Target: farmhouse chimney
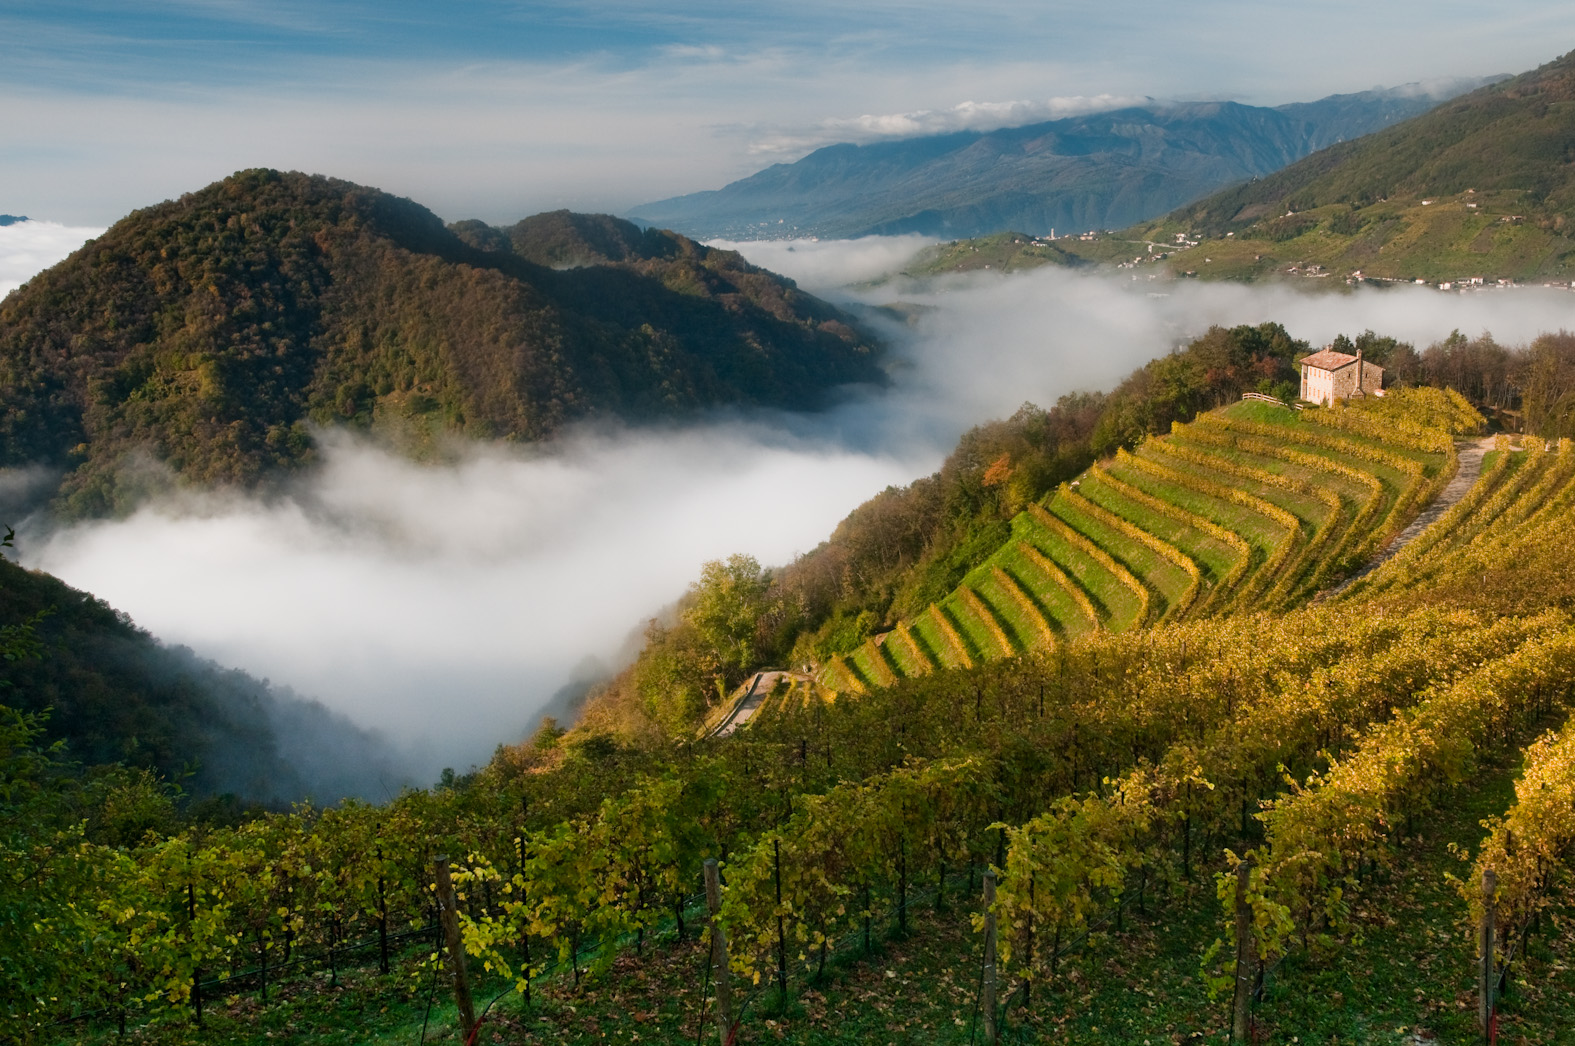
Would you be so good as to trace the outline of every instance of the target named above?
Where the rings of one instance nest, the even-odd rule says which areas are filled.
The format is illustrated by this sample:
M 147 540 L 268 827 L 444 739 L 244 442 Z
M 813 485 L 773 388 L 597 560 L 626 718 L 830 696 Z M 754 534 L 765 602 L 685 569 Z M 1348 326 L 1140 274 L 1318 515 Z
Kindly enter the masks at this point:
M 1357 361 L 1356 390 L 1360 394 L 1363 390 L 1363 370 L 1364 366 L 1363 359 L 1363 349 L 1358 348 L 1356 356 Z

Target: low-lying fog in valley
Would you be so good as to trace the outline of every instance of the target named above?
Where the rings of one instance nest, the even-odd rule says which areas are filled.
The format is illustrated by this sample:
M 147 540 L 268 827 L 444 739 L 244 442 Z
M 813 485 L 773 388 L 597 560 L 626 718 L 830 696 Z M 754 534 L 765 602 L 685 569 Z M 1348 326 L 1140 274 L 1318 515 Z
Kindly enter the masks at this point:
M 1425 345 L 1457 329 L 1515 344 L 1575 323 L 1575 294 L 1533 288 L 1454 295 L 1418 288 L 1350 293 L 1188 282 L 1162 284 L 1049 269 L 1002 278 L 990 274 L 927 286 L 871 282 L 900 266 L 924 242 L 910 238 L 830 243 L 757 242 L 735 246 L 752 261 L 796 279 L 805 288 L 857 307 L 912 302 L 911 324 L 875 317 L 893 350 L 890 388 L 854 390 L 823 416 L 729 415 L 662 429 L 584 428 L 546 447 L 471 447 L 451 466 L 414 465 L 344 432 L 324 434 L 324 466 L 289 498 L 269 502 L 219 494 L 149 505 L 128 519 L 46 531 L 37 523 L 22 527 L 21 558 L 107 600 L 164 640 L 310 695 L 409 748 L 417 780 L 484 760 L 495 745 L 523 737 L 566 685 L 613 669 L 633 654 L 643 622 L 674 602 L 705 560 L 745 551 L 772 565 L 815 547 L 850 509 L 877 491 L 932 471 L 967 426 L 1082 388 L 1109 387 L 1135 367 L 1213 324 L 1279 322 L 1314 345 L 1368 328 Z
M 68 226 L 53 222 L 25 220 L 0 225 L 0 299 L 10 293 L 33 275 L 63 259 L 89 239 L 98 236 L 105 229 Z

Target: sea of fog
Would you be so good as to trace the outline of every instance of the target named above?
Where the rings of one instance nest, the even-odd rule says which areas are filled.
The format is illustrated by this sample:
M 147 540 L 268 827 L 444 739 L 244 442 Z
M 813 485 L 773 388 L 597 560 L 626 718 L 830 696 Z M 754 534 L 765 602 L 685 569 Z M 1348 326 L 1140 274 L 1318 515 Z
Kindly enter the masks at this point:
M 104 229 L 68 226 L 53 222 L 26 220 L 0 226 L 0 299 L 38 272 L 63 259 L 87 240 L 101 234 Z
M 1135 367 L 1212 325 L 1277 321 L 1314 344 L 1369 328 L 1425 345 L 1457 329 L 1514 343 L 1575 323 L 1575 294 L 1538 288 L 1459 295 L 1408 287 L 1350 293 L 1190 282 L 1167 284 L 1049 269 L 1003 277 L 989 273 L 923 287 L 876 280 L 902 265 L 925 240 L 894 238 L 840 242 L 732 244 L 752 261 L 852 307 L 909 302 L 910 323 L 876 319 L 893 352 L 889 388 L 852 390 L 823 415 L 724 412 L 688 425 L 640 429 L 580 428 L 549 444 L 525 448 L 477 446 L 451 466 L 417 466 L 342 432 L 323 433 L 324 466 L 289 497 L 266 503 L 246 496 L 217 494 L 148 505 L 128 519 L 22 531 L 21 558 L 105 599 L 161 638 L 316 698 L 411 749 L 420 778 L 485 760 L 495 745 L 524 736 L 562 687 L 626 663 L 646 621 L 672 604 L 706 561 L 743 551 L 774 565 L 814 548 L 854 506 L 879 490 L 932 472 L 966 427 L 1078 389 L 1109 387 Z

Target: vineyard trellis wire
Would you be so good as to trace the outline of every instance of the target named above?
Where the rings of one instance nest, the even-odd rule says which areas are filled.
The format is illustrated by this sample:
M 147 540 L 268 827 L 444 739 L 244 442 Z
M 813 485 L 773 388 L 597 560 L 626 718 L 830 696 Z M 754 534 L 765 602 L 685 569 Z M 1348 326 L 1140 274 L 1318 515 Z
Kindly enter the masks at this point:
M 370 936 L 337 946 L 332 953 L 326 949 L 274 964 L 232 970 L 222 975 L 199 981 L 198 988 L 204 997 L 224 989 L 247 988 L 260 993 L 266 991 L 264 978 L 292 971 L 311 973 L 330 969 L 338 962 L 341 968 L 373 966 L 380 961 L 379 952 L 385 938 Z M 442 923 L 433 921 L 422 925 L 387 934 L 386 940 L 390 945 L 425 939 L 433 940 L 431 955 L 441 956 L 445 947 L 441 941 Z M 635 944 L 637 933 L 631 930 L 611 942 L 593 938 L 580 941 L 577 953 L 567 961 L 577 962 L 610 948 L 624 950 Z M 109 1020 L 120 1020 L 125 1014 L 106 1008 L 76 1011 L 53 1022 L 55 1027 Z M 532 980 L 539 982 L 566 968 L 568 963 L 558 958 L 551 958 L 532 968 Z M 704 892 L 684 897 L 683 913 L 697 922 L 704 911 Z M 671 935 L 676 940 L 676 920 L 666 920 L 648 935 L 658 945 Z M 418 949 L 404 948 L 398 958 L 407 958 Z M 365 957 L 360 963 L 352 960 L 357 954 Z M 431 962 L 430 958 L 421 964 L 424 968 Z

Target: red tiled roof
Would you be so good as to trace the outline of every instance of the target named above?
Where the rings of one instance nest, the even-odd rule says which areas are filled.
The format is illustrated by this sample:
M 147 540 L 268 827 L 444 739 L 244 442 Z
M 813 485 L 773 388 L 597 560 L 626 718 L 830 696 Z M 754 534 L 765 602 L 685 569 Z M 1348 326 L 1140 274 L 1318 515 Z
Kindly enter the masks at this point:
M 1328 371 L 1334 371 L 1356 362 L 1358 357 L 1329 349 L 1324 349 L 1298 361 L 1303 365 Z

